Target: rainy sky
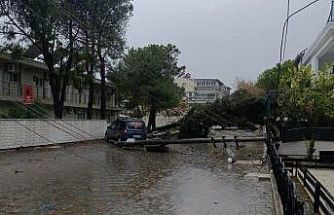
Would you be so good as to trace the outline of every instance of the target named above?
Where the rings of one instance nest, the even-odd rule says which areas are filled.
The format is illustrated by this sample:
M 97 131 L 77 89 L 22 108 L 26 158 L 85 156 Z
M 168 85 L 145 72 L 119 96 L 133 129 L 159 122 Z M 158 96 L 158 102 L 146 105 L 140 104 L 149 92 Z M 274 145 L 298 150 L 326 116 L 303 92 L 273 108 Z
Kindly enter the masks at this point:
M 264 70 L 275 65 L 279 59 L 279 47 L 283 23 L 286 17 L 286 10 L 287 0 L 134 0 L 134 12 L 130 20 L 127 33 L 127 46 L 132 47 L 141 47 L 150 44 L 166 44 L 170 43 L 176 45 L 182 53 L 179 57 L 179 64 L 187 67 L 188 72 L 191 72 L 193 78 L 218 78 L 228 85 L 234 88 L 236 78 L 241 78 L 247 80 L 256 80 L 257 76 Z M 298 53 L 311 45 L 325 25 L 329 15 L 331 0 L 320 0 L 320 1 L 297 15 L 290 20 L 286 53 L 286 58 L 294 58 Z M 311 2 L 313 0 L 291 0 L 291 7 L 292 12 Z

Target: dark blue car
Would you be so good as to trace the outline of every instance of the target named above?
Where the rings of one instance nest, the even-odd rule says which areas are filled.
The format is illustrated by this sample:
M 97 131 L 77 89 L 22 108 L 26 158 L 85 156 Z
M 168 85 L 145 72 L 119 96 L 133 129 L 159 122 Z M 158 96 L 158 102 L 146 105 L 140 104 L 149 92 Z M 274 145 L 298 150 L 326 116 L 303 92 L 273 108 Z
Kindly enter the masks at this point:
M 128 139 L 141 140 L 146 140 L 147 136 L 146 126 L 144 121 L 138 119 L 128 118 L 121 118 L 114 121 L 110 126 L 109 125 L 105 134 L 105 139 L 108 143 L 109 140 L 113 140 L 118 142 L 123 141 L 127 141 Z

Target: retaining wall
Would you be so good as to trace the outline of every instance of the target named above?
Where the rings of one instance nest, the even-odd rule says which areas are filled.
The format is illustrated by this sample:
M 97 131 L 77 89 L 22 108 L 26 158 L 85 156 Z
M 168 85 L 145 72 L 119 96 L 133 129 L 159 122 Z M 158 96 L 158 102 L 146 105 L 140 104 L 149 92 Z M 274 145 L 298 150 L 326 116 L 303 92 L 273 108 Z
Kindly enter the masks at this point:
M 100 139 L 104 138 L 107 125 L 106 121 L 100 120 L 30 120 L 0 120 L 0 150 L 24 147 L 30 147 L 64 143 Z

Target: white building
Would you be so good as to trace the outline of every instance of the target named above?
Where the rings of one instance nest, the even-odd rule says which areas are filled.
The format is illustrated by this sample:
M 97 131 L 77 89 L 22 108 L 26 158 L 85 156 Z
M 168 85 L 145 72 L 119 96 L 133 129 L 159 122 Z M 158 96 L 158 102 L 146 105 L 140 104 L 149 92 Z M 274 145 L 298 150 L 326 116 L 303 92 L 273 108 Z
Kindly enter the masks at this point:
M 321 69 L 328 64 L 333 62 L 334 60 L 334 24 L 333 22 L 329 22 L 322 31 L 315 41 L 308 49 L 304 57 L 304 62 L 302 63 L 311 65 L 314 70 L 317 71 Z
M 195 95 L 195 89 L 196 83 L 194 79 L 188 78 L 179 77 L 175 78 L 175 83 L 176 83 L 178 87 L 182 88 L 184 91 L 184 100 L 189 101 L 193 100 L 193 99 Z
M 13 60 L 10 55 L 6 54 L 0 53 L 0 114 L 6 114 L 9 109 L 21 107 L 24 108 L 23 103 L 23 90 L 25 86 L 31 86 L 33 90 L 33 97 L 35 101 L 39 102 L 48 113 L 48 118 L 54 118 L 53 107 L 53 101 L 50 87 L 47 75 L 47 69 L 46 65 L 28 58 L 25 58 L 21 60 Z M 88 98 L 89 92 L 88 88 L 83 82 L 82 84 L 81 90 L 76 89 L 75 85 L 69 84 L 66 89 L 66 96 L 64 106 L 63 117 L 66 119 L 87 119 L 87 114 Z M 114 118 L 115 113 L 117 110 L 115 102 L 115 89 L 112 84 L 107 83 L 107 118 L 110 120 Z M 95 80 L 94 98 L 93 105 L 93 119 L 100 119 L 100 80 Z
M 195 91 L 195 96 L 193 100 L 196 103 L 213 103 L 215 100 L 220 99 L 225 96 L 231 95 L 230 94 L 230 92 L 231 88 L 224 85 L 225 84 L 218 79 L 195 79 L 196 84 Z
M 311 65 L 313 70 L 316 72 L 322 69 L 329 64 L 333 63 L 334 61 L 334 24 L 332 16 L 331 15 L 326 25 L 314 42 L 307 50 L 304 57 L 303 58 L 303 64 L 306 65 Z
M 216 100 L 229 95 L 230 93 L 231 88 L 228 87 L 223 84 L 224 83 L 217 79 L 195 79 L 179 77 L 175 78 L 175 82 L 178 86 L 184 90 L 184 100 L 188 101 L 188 103 L 200 103 L 198 104 L 212 103 Z

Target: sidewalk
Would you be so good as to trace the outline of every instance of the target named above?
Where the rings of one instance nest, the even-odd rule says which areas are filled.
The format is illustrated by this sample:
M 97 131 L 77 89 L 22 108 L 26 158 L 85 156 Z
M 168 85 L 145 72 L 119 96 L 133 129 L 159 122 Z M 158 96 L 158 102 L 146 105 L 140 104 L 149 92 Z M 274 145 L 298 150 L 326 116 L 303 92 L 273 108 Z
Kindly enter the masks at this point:
M 317 179 L 334 197 L 334 169 L 308 169 Z

